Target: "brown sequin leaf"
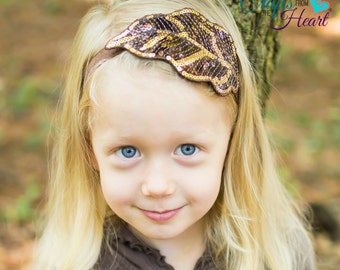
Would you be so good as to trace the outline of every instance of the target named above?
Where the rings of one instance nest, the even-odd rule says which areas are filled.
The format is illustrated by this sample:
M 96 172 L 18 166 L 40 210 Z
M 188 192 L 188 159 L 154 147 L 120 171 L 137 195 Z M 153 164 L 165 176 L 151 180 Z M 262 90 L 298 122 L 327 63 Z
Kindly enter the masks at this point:
M 180 75 L 188 79 L 194 81 L 198 81 L 211 82 L 216 92 L 220 95 L 224 96 L 230 93 L 237 93 L 239 88 L 239 73 L 238 60 L 235 46 L 231 37 L 223 28 L 216 24 L 209 22 L 203 15 L 192 9 L 187 8 L 168 14 L 163 14 L 149 15 L 135 21 L 125 30 L 120 34 L 109 40 L 105 48 L 108 50 L 116 48 L 123 48 L 138 56 L 143 58 L 164 60 L 172 64 Z

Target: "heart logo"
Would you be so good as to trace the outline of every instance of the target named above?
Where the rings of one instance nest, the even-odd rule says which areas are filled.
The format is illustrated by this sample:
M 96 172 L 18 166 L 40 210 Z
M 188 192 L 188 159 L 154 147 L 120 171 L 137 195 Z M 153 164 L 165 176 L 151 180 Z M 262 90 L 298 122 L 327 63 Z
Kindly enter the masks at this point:
M 326 10 L 330 8 L 330 6 L 329 2 L 320 0 L 310 0 L 310 2 L 314 11 L 314 13 L 316 13 Z

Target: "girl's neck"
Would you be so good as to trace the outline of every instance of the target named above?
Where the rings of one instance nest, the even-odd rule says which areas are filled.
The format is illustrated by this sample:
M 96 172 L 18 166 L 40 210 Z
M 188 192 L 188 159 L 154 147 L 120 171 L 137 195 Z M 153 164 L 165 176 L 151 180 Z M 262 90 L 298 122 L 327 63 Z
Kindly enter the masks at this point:
M 199 222 L 189 229 L 191 230 L 185 231 L 179 235 L 174 238 L 168 239 L 147 239 L 141 235 L 132 228 L 130 228 L 137 236 L 143 239 L 143 241 L 147 243 L 160 251 L 161 255 L 165 256 L 165 259 L 167 263 L 174 267 L 175 270 L 190 270 L 194 269 L 196 263 L 206 250 L 206 246 L 204 236 L 204 228 L 202 224 L 204 222 Z
M 175 270 L 193 270 L 196 263 L 203 254 L 206 248 L 204 243 L 203 237 L 191 236 L 187 235 L 182 237 L 185 239 L 176 239 L 165 241 L 158 241 L 153 244 L 156 248 L 160 250 L 161 254 L 164 256 L 167 263 L 174 267 Z

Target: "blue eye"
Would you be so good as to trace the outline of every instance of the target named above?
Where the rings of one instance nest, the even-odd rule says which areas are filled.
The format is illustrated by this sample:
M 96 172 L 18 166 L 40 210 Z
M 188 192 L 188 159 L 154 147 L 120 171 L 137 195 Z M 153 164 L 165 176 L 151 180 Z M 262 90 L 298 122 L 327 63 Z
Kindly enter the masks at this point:
M 180 145 L 175 151 L 176 154 L 188 156 L 195 154 L 198 150 L 198 149 L 195 145 L 191 144 L 182 144 L 184 145 Z
M 133 158 L 139 156 L 140 154 L 138 150 L 135 147 L 131 146 L 125 146 L 123 147 L 122 147 L 116 152 L 119 157 L 129 158 Z

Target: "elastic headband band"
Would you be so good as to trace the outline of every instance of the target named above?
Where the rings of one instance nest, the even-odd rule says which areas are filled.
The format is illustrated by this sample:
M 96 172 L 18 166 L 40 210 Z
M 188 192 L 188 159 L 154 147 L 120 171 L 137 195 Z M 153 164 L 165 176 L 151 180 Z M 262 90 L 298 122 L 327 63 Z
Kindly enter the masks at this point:
M 84 80 L 85 83 L 89 75 L 93 70 L 101 61 L 109 59 L 117 55 L 124 49 L 137 56 L 148 59 L 156 59 L 163 60 L 173 65 L 177 72 L 185 78 L 192 81 L 207 82 L 211 83 L 216 93 L 222 96 L 225 96 L 231 93 L 237 94 L 240 85 L 238 59 L 234 43 L 230 34 L 220 26 L 209 21 L 197 11 L 189 8 L 185 8 L 168 14 L 162 14 L 148 15 L 136 20 L 128 27 L 118 35 L 109 40 L 104 48 L 95 55 L 90 61 L 85 71 Z

